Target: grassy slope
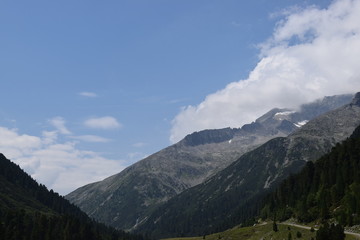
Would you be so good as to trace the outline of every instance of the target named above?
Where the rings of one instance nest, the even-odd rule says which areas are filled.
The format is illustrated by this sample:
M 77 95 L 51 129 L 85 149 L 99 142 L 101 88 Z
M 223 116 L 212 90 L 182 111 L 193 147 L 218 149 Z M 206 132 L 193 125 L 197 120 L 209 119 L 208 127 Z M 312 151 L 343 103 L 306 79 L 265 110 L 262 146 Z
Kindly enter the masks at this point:
M 271 240 L 269 239 L 277 240 L 288 239 L 289 231 L 291 234 L 293 239 L 311 239 L 312 236 L 315 240 L 316 232 L 312 232 L 309 230 L 292 226 L 283 225 L 278 223 L 279 232 L 274 232 L 272 229 L 272 223 L 266 223 L 268 224 L 253 226 L 255 227 L 243 227 L 245 228 L 236 227 L 229 230 L 223 232 L 205 236 L 205 240 L 217 240 L 221 239 L 226 240 L 233 240 L 237 239 L 246 240 L 257 240 L 261 239 L 266 240 L 266 239 Z M 201 237 L 181 238 L 172 238 L 166 240 L 203 240 L 204 238 L 202 235 Z M 348 235 L 346 235 L 346 240 L 355 240 L 359 238 Z M 297 234 L 298 230 L 301 234 L 301 238 L 297 238 Z

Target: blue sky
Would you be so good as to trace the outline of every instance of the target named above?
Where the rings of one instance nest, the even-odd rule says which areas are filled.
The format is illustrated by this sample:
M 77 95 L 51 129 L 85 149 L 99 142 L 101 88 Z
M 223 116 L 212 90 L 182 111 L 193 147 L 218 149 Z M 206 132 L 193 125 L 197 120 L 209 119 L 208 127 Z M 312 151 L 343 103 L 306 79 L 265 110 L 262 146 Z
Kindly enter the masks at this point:
M 0 128 L 0 151 L 20 165 L 39 181 L 64 194 L 84 184 L 102 179 L 121 170 L 132 163 L 179 140 L 188 133 L 208 128 L 239 127 L 257 117 L 272 107 L 295 107 L 300 103 L 327 95 L 351 92 L 359 83 L 355 56 L 358 48 L 358 21 L 354 19 L 359 1 L 341 0 L 333 2 L 328 0 L 279 0 L 229 1 L 201 0 L 191 1 L 131 0 L 119 1 L 1 1 L 0 6 Z M 335 43 L 349 45 L 350 40 L 357 50 L 351 50 L 343 64 L 350 68 L 332 73 L 321 66 L 338 66 L 337 62 L 327 62 L 331 56 L 341 56 L 339 52 L 328 51 L 336 48 Z M 327 22 L 340 22 L 328 28 Z M 335 17 L 337 13 L 348 16 L 343 18 Z M 266 104 L 259 96 L 268 97 Z M 259 81 L 258 85 L 244 84 Z M 336 80 L 341 87 L 333 87 Z M 298 79 L 311 79 L 303 83 Z M 311 67 L 308 58 L 315 62 Z M 322 42 L 322 47 L 313 47 Z M 331 81 L 329 76 L 337 76 Z M 311 48 L 317 49 L 316 54 Z

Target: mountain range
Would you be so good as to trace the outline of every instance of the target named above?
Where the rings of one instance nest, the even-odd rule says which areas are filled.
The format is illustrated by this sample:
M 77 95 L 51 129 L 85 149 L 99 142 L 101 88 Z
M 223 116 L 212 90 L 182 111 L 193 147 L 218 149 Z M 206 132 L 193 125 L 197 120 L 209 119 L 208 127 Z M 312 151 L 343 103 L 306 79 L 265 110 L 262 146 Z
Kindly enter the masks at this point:
M 155 236 L 169 236 L 173 234 L 185 234 L 200 233 L 215 225 L 222 224 L 221 216 L 228 216 L 228 212 L 215 213 L 209 217 L 202 216 L 199 212 L 212 212 L 206 206 L 215 207 L 223 201 L 227 203 L 233 201 L 233 194 L 240 199 L 228 205 L 228 211 L 234 211 L 234 206 L 238 207 L 260 194 L 264 193 L 290 173 L 298 171 L 306 161 L 312 160 L 329 150 L 335 143 L 346 138 L 356 126 L 359 116 L 357 111 L 348 109 L 357 109 L 358 105 L 354 102 L 339 112 L 328 112 L 350 102 L 353 95 L 328 96 L 312 103 L 302 105 L 297 111 L 286 109 L 273 109 L 255 121 L 240 128 L 230 128 L 200 131 L 189 135 L 179 142 L 156 153 L 134 164 L 121 172 L 102 181 L 83 186 L 65 197 L 78 206 L 90 216 L 100 221 L 117 228 L 147 232 Z M 197 218 L 196 222 L 202 222 L 199 227 L 193 226 L 189 229 L 185 226 L 189 220 Z M 178 230 L 166 229 L 164 225 L 174 223 Z M 175 221 L 174 216 L 187 215 L 181 220 Z M 325 113 L 329 114 L 320 117 L 315 120 L 311 120 Z M 178 209 L 175 215 L 172 209 Z
M 256 215 L 258 208 L 259 201 L 289 175 L 300 171 L 308 161 L 314 161 L 329 151 L 333 146 L 349 137 L 356 127 L 360 125 L 360 93 L 357 93 L 351 103 L 323 114 L 310 121 L 302 127 L 287 137 L 278 137 L 243 155 L 230 165 L 204 182 L 185 191 L 171 199 L 156 209 L 136 231 L 149 233 L 156 237 L 204 235 L 209 232 L 223 230 L 245 221 L 248 217 Z

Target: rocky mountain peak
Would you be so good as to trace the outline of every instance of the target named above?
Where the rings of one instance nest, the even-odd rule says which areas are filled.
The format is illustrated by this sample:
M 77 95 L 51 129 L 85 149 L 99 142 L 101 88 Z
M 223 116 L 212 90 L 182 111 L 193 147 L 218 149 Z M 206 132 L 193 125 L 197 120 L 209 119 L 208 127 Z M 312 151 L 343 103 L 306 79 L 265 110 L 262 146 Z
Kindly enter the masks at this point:
M 360 92 L 357 92 L 354 97 L 351 103 L 351 105 L 355 105 L 360 106 Z
M 218 129 L 204 130 L 199 132 L 195 132 L 186 136 L 182 141 L 185 145 L 190 146 L 195 146 L 213 143 L 220 143 L 226 141 L 228 141 L 233 138 L 235 133 L 239 131 L 239 129 L 225 128 L 223 129 Z

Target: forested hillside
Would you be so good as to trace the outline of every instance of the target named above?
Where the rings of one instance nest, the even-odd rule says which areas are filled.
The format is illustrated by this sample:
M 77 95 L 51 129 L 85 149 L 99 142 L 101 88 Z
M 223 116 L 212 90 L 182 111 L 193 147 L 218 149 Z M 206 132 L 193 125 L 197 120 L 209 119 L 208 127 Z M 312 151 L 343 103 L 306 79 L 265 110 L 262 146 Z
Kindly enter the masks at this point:
M 44 185 L 39 184 L 34 180 L 18 166 L 7 159 L 4 155 L 0 154 L 0 239 L 13 240 L 55 240 L 59 239 L 90 240 L 141 239 L 143 237 L 133 235 L 107 227 L 92 220 L 77 207 L 73 205 L 60 195 L 52 191 L 48 191 Z
M 263 218 L 273 218 L 275 215 L 278 220 L 283 220 L 294 217 L 303 222 L 310 222 L 316 220 L 325 220 L 331 218 L 335 218 L 339 224 L 350 226 L 360 224 L 360 126 L 354 132 L 351 137 L 342 143 L 335 146 L 329 154 L 327 154 L 314 163 L 309 161 L 305 167 L 299 174 L 293 175 L 286 179 L 276 191 L 267 197 L 261 214 Z

